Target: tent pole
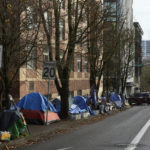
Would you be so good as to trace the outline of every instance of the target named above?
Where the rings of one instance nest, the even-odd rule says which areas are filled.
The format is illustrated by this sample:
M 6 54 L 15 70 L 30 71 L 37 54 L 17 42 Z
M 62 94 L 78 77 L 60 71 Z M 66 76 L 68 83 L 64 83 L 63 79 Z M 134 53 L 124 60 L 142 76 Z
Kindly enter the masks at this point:
M 47 105 L 46 116 L 46 125 L 50 124 L 48 122 L 48 110 L 49 106 L 48 108 L 48 103 L 47 101 Z M 50 98 L 50 96 L 49 98 L 50 92 L 50 80 L 48 80 L 48 102 Z

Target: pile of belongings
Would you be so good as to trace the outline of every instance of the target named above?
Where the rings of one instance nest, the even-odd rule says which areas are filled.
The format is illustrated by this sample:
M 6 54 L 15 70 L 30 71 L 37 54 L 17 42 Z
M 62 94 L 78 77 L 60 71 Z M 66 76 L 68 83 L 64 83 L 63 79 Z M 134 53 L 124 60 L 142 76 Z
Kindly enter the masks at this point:
M 11 135 L 10 132 L 6 131 L 0 131 L 0 141 L 9 141 L 11 139 Z
M 13 139 L 17 138 L 21 135 L 24 136 L 28 135 L 27 125 L 22 114 L 17 110 L 5 110 L 1 112 L 0 113 L 0 126 L 1 140 L 10 140 L 10 138 Z

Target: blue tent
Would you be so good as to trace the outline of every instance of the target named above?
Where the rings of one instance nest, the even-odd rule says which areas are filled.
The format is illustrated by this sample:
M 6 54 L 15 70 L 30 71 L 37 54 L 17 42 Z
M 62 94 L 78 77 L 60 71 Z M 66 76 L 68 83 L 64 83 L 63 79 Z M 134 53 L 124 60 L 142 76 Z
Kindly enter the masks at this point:
M 90 106 L 88 106 L 86 102 L 86 98 L 82 97 L 84 96 L 77 95 L 79 96 L 75 96 L 74 99 L 73 104 L 77 105 L 79 108 L 81 113 L 84 112 L 88 111 L 91 115 L 94 115 L 94 113 L 91 109 Z M 77 107 L 76 108 L 77 110 Z M 72 111 L 73 111 L 73 110 L 72 109 Z
M 109 99 L 109 100 L 115 104 L 117 106 L 115 107 L 122 108 L 123 106 L 123 102 L 120 96 L 121 95 L 119 95 L 115 93 L 111 93 Z
M 74 99 L 73 104 L 76 104 L 81 110 L 86 111 L 88 110 L 88 105 L 86 103 L 86 99 L 82 96 L 75 96 Z
M 48 107 L 48 109 L 53 112 L 57 112 L 53 105 L 52 104 L 52 103 L 47 100 L 47 98 L 39 93 L 31 93 L 25 96 L 20 100 L 19 100 L 17 104 L 16 103 L 17 107 L 18 107 L 22 109 L 29 110 L 38 110 L 36 111 L 40 110 L 44 112 L 47 110 L 47 105 Z
M 53 106 L 55 107 L 57 112 L 58 112 L 59 115 L 61 111 L 61 101 L 59 99 L 55 98 L 52 102 Z
M 82 112 L 80 108 L 75 104 L 72 104 L 69 110 L 70 113 L 73 114 L 78 114 Z

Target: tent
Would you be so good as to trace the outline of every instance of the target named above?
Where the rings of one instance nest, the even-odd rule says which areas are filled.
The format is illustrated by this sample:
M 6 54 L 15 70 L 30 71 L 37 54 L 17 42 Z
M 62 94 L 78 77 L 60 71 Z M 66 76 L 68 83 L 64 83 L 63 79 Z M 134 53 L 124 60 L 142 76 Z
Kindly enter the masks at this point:
M 119 95 L 115 93 L 111 93 L 109 99 L 112 103 L 114 103 L 117 108 L 123 108 L 124 106 L 123 107 L 123 102 L 120 96 L 121 95 Z
M 75 112 L 81 113 L 86 112 L 88 112 L 92 115 L 94 115 L 94 113 L 91 109 L 90 106 L 88 106 L 86 102 L 86 98 L 82 97 L 84 96 L 77 95 L 79 96 L 75 96 L 74 99 L 72 106 L 73 105 L 72 107 L 71 105 L 70 112 L 70 113 Z
M 60 115 L 61 109 L 61 101 L 59 99 L 55 98 L 52 102 L 52 103 L 56 110 L 58 114 L 59 115 Z
M 76 104 L 81 110 L 82 111 L 87 111 L 88 109 L 88 105 L 86 104 L 86 100 L 83 96 L 77 95 L 79 96 L 75 96 L 74 99 L 73 104 Z
M 70 113 L 73 114 L 78 114 L 82 112 L 80 108 L 75 104 L 72 104 L 69 110 Z
M 25 96 L 20 100 L 18 101 L 17 106 L 23 114 L 25 118 L 28 123 L 37 123 L 44 124 L 53 121 L 60 120 L 56 110 L 51 102 L 48 101 L 47 98 L 39 93 L 30 93 Z M 47 112 L 48 109 L 48 114 Z

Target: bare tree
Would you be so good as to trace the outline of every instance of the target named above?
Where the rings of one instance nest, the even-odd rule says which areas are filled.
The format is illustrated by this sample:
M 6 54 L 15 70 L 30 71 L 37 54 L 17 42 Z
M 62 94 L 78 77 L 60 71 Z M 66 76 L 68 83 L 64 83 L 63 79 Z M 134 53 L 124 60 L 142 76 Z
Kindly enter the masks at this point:
M 10 1 L 5 0 L 1 0 L 0 3 L 0 43 L 3 47 L 3 50 L 2 67 L 0 70 L 0 74 L 1 88 L 0 93 L 1 97 L 1 101 L 4 100 L 8 109 L 9 105 L 9 100 L 8 96 L 11 92 L 12 88 L 20 81 L 18 81 L 19 75 L 19 71 L 20 67 L 21 67 L 28 62 L 31 62 L 27 64 L 29 65 L 33 64 L 36 61 L 37 55 L 36 55 L 37 39 L 39 31 L 39 25 L 37 24 L 37 20 L 36 15 L 37 9 L 36 4 L 32 1 L 27 1 L 21 0 L 17 1 L 9 0 Z
M 47 42 L 51 42 L 47 45 L 49 45 L 49 51 L 50 55 L 55 54 L 50 59 L 50 61 L 56 61 L 58 73 L 55 82 L 58 91 L 61 97 L 61 114 L 62 118 L 67 118 L 68 116 L 68 105 L 69 85 L 69 81 L 71 69 L 73 64 L 74 56 L 77 53 L 81 55 L 82 56 L 88 56 L 92 55 L 95 57 L 99 57 L 100 55 L 100 51 L 98 47 L 97 48 L 97 53 L 91 55 L 92 51 L 84 52 L 84 55 L 82 52 L 85 50 L 82 48 L 77 51 L 77 45 L 80 44 L 84 44 L 88 49 L 90 46 L 88 40 L 95 41 L 93 40 L 97 39 L 97 44 L 99 39 L 94 37 L 97 36 L 102 33 L 102 24 L 104 16 L 101 13 L 103 12 L 102 8 L 102 4 L 100 0 L 99 2 L 86 0 L 81 1 L 79 0 L 65 0 L 67 1 L 59 0 L 55 0 L 49 1 L 49 4 L 44 5 L 44 1 L 40 0 L 39 1 L 40 11 L 43 19 L 42 21 L 47 38 Z M 44 14 L 45 10 L 46 10 L 53 13 L 52 22 L 53 22 L 52 29 L 55 33 L 56 34 L 52 36 L 55 38 L 55 42 L 53 44 L 51 36 L 50 38 L 48 37 L 50 34 L 46 28 L 46 21 L 43 14 Z M 64 29 L 66 29 L 65 34 L 66 37 L 61 37 L 61 31 L 62 33 L 61 27 L 62 21 L 66 21 L 65 25 L 68 26 Z M 99 25 L 99 31 L 97 28 Z M 88 57 L 90 61 L 91 57 Z M 95 10 L 94 12 L 91 10 Z
M 109 17 L 109 20 L 106 20 L 107 24 L 107 28 L 104 34 L 104 58 L 103 62 L 107 61 L 106 62 L 106 64 L 104 67 L 104 76 L 105 86 L 107 93 L 107 97 L 110 90 L 115 90 L 118 94 L 120 91 L 121 81 L 123 73 L 123 71 L 127 71 L 129 66 L 129 61 L 127 61 L 128 63 L 123 65 L 126 66 L 126 69 L 125 68 L 122 70 L 122 61 L 123 56 L 125 55 L 127 60 L 132 56 L 128 55 L 128 53 L 130 53 L 133 42 L 133 39 L 131 44 L 128 43 L 131 36 L 126 35 L 127 30 L 128 32 L 129 33 L 128 29 L 125 28 L 125 23 L 127 18 L 127 14 L 123 13 L 122 10 L 121 6 L 119 2 L 116 2 L 116 6 L 114 11 L 110 13 L 114 14 L 113 15 L 112 17 Z M 127 75 L 126 77 L 124 76 L 125 82 Z
M 121 79 L 121 89 L 120 93 L 123 95 L 125 91 L 127 80 L 127 78 L 131 75 L 129 74 L 133 73 L 133 65 L 132 65 L 134 61 L 135 57 L 135 51 L 133 46 L 134 42 L 134 34 L 133 30 L 129 29 L 126 28 L 122 34 L 123 34 L 123 36 L 121 40 L 121 52 L 120 56 L 121 68 L 119 69 L 121 69 L 120 73 L 121 73 L 120 77 L 121 75 L 120 81 Z
M 101 80 L 103 75 L 104 75 L 106 83 L 106 88 L 108 88 L 108 83 L 110 83 L 110 81 L 108 81 L 109 78 L 110 80 L 116 71 L 116 67 L 113 66 L 115 63 L 117 55 L 120 53 L 120 40 L 123 30 L 123 28 L 125 20 L 125 15 L 123 15 L 120 11 L 119 13 L 120 8 L 120 4 L 115 2 L 115 7 L 111 5 L 113 3 L 109 3 L 107 2 L 103 4 L 105 5 L 101 5 L 102 9 L 101 13 L 99 15 L 95 15 L 93 9 L 91 8 L 93 15 L 97 17 L 96 20 L 93 16 L 95 24 L 98 21 L 102 20 L 101 23 L 100 23 L 95 26 L 94 25 L 89 29 L 96 29 L 92 31 L 94 32 L 94 36 L 90 36 L 89 41 L 89 48 L 90 76 L 90 82 L 91 88 L 94 84 L 97 92 L 99 91 L 100 83 Z

